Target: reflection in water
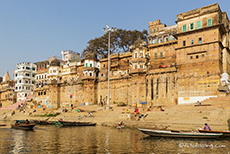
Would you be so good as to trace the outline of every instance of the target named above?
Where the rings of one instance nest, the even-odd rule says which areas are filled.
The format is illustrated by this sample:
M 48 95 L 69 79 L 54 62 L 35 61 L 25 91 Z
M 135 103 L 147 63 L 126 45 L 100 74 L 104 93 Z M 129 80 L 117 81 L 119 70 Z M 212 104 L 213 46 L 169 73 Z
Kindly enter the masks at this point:
M 136 129 L 125 129 L 119 130 L 114 128 L 95 126 L 97 127 L 74 127 L 56 128 L 53 126 L 36 126 L 34 131 L 28 131 L 9 129 L 0 129 L 0 153 L 56 153 L 124 153 L 194 153 L 230 153 L 230 145 L 229 140 L 209 140 L 187 139 L 152 138 L 147 137 Z

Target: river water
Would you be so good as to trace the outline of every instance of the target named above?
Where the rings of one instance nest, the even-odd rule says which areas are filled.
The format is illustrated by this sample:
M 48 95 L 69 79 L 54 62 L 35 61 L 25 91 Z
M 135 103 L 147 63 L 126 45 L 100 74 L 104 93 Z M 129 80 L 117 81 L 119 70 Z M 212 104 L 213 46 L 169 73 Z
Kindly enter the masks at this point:
M 28 131 L 11 129 L 7 127 L 0 127 L 0 153 L 40 154 L 59 154 L 92 153 L 109 153 L 113 154 L 124 153 L 141 153 L 148 154 L 146 153 L 165 154 L 191 153 L 195 154 L 210 153 L 230 154 L 230 140 L 212 139 L 186 139 L 152 138 L 142 133 L 136 129 L 127 129 L 129 128 L 119 129 L 99 126 L 91 127 L 68 127 L 42 126 L 36 125 L 33 131 Z

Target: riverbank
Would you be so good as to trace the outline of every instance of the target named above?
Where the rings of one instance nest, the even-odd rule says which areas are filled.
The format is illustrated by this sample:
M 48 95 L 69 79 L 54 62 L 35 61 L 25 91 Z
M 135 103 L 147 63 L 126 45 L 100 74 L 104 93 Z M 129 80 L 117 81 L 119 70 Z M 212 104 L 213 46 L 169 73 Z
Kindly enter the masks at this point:
M 32 109 L 26 109 L 25 113 L 15 110 L 15 114 L 11 115 L 13 111 L 11 110 L 0 110 L 0 124 L 6 122 L 10 122 L 17 119 L 23 120 L 27 119 L 32 120 L 55 120 L 62 119 L 68 121 L 75 121 L 94 122 L 99 125 L 111 127 L 115 127 L 122 120 L 127 127 L 134 128 L 147 128 L 160 129 L 179 130 L 183 130 L 187 131 L 195 129 L 204 127 L 204 123 L 208 123 L 213 130 L 227 130 L 229 126 L 227 122 L 230 117 L 230 97 L 217 98 L 214 98 L 204 101 L 201 106 L 195 106 L 195 104 L 166 106 L 164 107 L 164 111 L 160 111 L 158 107 L 152 107 L 150 112 L 146 110 L 148 109 L 139 108 L 140 113 L 147 116 L 144 118 L 143 116 L 139 121 L 138 118 L 133 116 L 134 107 L 130 106 L 118 107 L 115 105 L 111 105 L 112 109 L 106 109 L 105 107 L 101 107 L 97 105 L 93 105 L 80 107 L 84 112 L 79 112 L 78 109 L 80 108 L 76 108 L 67 112 L 62 112 L 61 109 L 56 110 L 50 109 L 42 110 L 44 109 L 36 109 L 36 113 L 35 111 L 34 114 Z M 55 114 L 57 113 L 61 113 L 55 117 L 47 116 L 43 116 L 50 114 Z M 88 113 L 92 113 L 91 117 Z M 125 112 L 129 110 L 130 113 Z

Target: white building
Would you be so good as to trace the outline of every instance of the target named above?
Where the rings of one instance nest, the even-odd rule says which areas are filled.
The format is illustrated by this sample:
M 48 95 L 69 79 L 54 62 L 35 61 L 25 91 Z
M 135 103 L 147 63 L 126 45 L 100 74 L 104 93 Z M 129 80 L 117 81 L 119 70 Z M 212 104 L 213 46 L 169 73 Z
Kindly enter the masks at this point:
M 33 88 L 34 90 L 35 83 L 36 65 L 32 63 L 22 62 L 24 63 L 21 63 L 17 64 L 17 70 L 15 70 L 15 75 L 14 73 L 15 81 L 15 91 L 17 94 L 17 101 L 24 100 L 28 95 L 32 94 Z
M 61 51 L 62 56 L 62 60 L 67 63 L 75 60 L 80 60 L 80 54 L 75 52 L 71 50 L 63 50 L 65 51 Z

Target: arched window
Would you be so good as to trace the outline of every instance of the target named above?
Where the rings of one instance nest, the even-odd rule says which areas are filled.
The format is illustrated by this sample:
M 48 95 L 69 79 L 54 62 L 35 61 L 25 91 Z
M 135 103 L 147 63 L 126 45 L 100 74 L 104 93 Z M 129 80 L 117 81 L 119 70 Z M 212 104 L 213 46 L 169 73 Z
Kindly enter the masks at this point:
M 140 57 L 143 58 L 144 58 L 144 56 L 143 52 L 140 52 Z
M 137 58 L 138 57 L 138 53 L 136 52 L 135 51 L 134 58 Z

